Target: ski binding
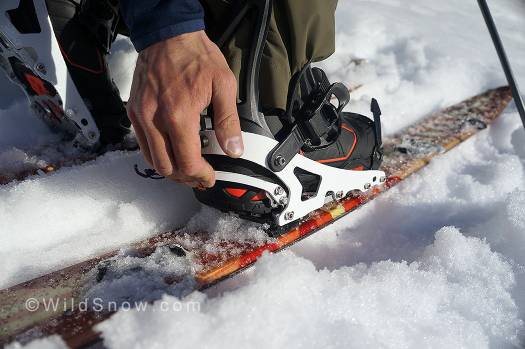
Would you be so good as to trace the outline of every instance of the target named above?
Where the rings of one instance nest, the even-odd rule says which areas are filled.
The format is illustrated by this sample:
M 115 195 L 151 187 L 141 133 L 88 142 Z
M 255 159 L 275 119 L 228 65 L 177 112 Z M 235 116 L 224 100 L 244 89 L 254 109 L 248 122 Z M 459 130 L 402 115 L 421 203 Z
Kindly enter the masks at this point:
M 0 4 L 0 66 L 6 73 L 9 79 L 22 88 L 29 99 L 33 110 L 53 129 L 62 131 L 72 139 L 74 145 L 89 148 L 94 148 L 98 144 L 100 133 L 91 114 L 79 93 L 68 71 L 58 42 L 53 31 L 47 10 L 45 0 L 3 0 Z
M 310 159 L 300 154 L 296 154 L 286 166 L 280 172 L 273 172 L 267 162 L 268 155 L 279 144 L 276 140 L 252 133 L 242 132 L 244 147 L 244 152 L 240 159 L 249 161 L 272 172 L 283 185 L 270 182 L 255 177 L 232 172 L 216 171 L 216 181 L 235 183 L 264 190 L 271 202 L 272 207 L 283 209 L 274 214 L 274 223 L 279 226 L 283 226 L 291 222 L 304 217 L 325 205 L 326 201 L 339 200 L 356 190 L 366 192 L 374 186 L 383 183 L 386 179 L 385 172 L 376 170 L 362 171 L 356 171 L 341 169 L 324 165 Z M 303 196 L 303 186 L 295 174 L 298 169 L 311 173 L 319 177 L 319 185 L 315 193 L 310 193 L 307 197 Z M 207 145 L 202 150 L 203 155 L 211 155 L 226 156 L 219 144 L 213 130 L 201 131 L 201 135 L 208 139 Z

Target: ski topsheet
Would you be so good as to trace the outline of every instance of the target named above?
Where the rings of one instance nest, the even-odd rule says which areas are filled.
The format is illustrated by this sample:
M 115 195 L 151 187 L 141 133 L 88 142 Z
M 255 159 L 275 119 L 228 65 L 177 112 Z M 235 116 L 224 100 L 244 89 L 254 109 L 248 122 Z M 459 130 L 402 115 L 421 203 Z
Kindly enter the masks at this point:
M 512 98 L 508 87 L 501 87 L 484 93 L 436 113 L 384 141 L 384 160 L 382 168 L 387 174 L 388 178 L 385 184 L 364 195 L 351 196 L 316 211 L 276 238 L 252 238 L 240 239 L 219 237 L 211 232 L 182 230 L 164 233 L 128 247 L 125 251 L 116 251 L 0 291 L 0 344 L 16 340 L 25 342 L 38 337 L 59 333 L 70 347 L 76 348 L 97 341 L 98 336 L 93 329 L 94 325 L 108 317 L 114 309 L 94 309 L 91 299 L 108 297 L 117 303 L 126 300 L 154 301 L 164 292 L 180 296 L 197 289 L 204 289 L 249 267 L 265 252 L 277 252 L 316 232 L 364 204 L 425 166 L 433 158 L 451 149 L 486 127 L 500 115 Z M 144 271 L 146 265 L 156 265 L 157 284 L 148 284 L 150 288 L 139 290 L 135 286 L 145 278 L 151 281 L 151 270 Z M 36 299 L 41 303 L 52 300 L 58 301 L 58 307 L 28 309 L 28 299 Z M 132 284 L 126 284 L 125 280 L 134 280 Z

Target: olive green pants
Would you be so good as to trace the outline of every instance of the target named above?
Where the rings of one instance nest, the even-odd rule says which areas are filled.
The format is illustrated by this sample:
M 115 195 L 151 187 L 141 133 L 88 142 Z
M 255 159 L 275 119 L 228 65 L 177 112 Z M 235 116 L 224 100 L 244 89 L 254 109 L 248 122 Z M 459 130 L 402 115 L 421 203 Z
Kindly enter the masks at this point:
M 259 81 L 260 99 L 263 109 L 286 109 L 288 88 L 291 77 L 310 61 L 314 62 L 323 60 L 332 54 L 335 49 L 335 12 L 338 0 L 272 0 L 273 2 L 268 34 L 261 63 Z M 230 40 L 221 48 L 230 67 L 239 81 L 253 40 L 253 18 L 246 18 L 240 25 Z M 205 10 L 205 21 L 207 33 L 213 40 L 217 40 L 228 26 L 235 15 L 234 0 L 200 0 Z M 62 11 L 67 8 L 68 0 L 46 0 L 50 9 Z M 117 31 L 126 36 L 127 29 L 121 20 Z M 72 0 L 77 4 L 81 0 Z
M 273 6 L 266 44 L 264 48 L 259 79 L 260 99 L 263 109 L 286 109 L 288 90 L 291 77 L 310 61 L 314 62 L 323 60 L 332 54 L 335 50 L 335 12 L 338 0 L 273 0 Z M 242 73 L 243 64 L 246 60 L 252 39 L 253 22 L 246 18 L 222 49 L 230 67 L 236 76 L 238 80 Z M 228 25 L 233 15 L 231 1 L 227 0 L 200 0 L 205 9 L 206 31 L 212 39 L 218 39 Z

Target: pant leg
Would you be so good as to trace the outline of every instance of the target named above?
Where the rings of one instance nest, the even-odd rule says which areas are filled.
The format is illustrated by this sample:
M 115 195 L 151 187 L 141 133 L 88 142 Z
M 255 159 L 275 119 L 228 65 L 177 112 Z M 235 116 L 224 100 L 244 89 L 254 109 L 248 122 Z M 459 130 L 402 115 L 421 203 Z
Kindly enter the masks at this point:
M 82 0 L 46 0 L 49 14 L 55 34 L 65 57 L 65 63 L 78 91 L 86 103 L 101 133 L 101 143 L 106 144 L 115 144 L 121 142 L 123 138 L 129 131 L 130 124 L 118 89 L 111 78 L 108 65 L 106 61 L 106 57 L 104 44 L 106 40 L 99 40 L 93 33 L 79 18 L 78 10 Z
M 286 109 L 288 87 L 291 77 L 310 61 L 314 62 L 323 60 L 332 54 L 335 50 L 335 12 L 338 0 L 274 0 L 267 40 L 263 53 L 259 83 L 261 104 L 264 109 Z M 247 19 L 241 25 L 233 37 L 222 49 L 230 67 L 238 79 L 243 73 L 243 63 L 247 58 L 252 38 L 253 21 Z M 205 9 L 207 31 L 212 39 L 217 39 L 227 26 L 234 15 L 232 5 L 224 0 L 200 0 Z

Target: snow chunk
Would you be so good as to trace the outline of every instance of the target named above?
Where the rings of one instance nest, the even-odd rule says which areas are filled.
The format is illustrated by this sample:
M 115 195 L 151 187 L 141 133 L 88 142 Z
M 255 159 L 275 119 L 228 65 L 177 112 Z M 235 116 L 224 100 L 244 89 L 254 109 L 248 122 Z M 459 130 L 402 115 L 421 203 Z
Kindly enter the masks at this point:
M 464 237 L 456 228 L 444 228 L 436 233 L 434 244 L 428 246 L 418 260 L 412 263 L 383 261 L 367 266 L 363 264 L 329 271 L 325 269 L 317 270 L 311 262 L 290 252 L 263 256 L 243 286 L 210 299 L 199 292 L 182 299 L 167 296 L 145 311 L 120 312 L 97 327 L 103 334 L 105 344 L 110 348 L 172 348 L 174 337 L 179 348 L 202 347 L 226 348 L 239 347 L 264 348 L 300 348 L 304 347 L 359 348 L 377 347 L 394 348 L 474 348 L 503 347 L 515 344 L 517 331 L 523 324 L 517 317 L 517 308 L 509 294 L 514 281 L 511 267 L 482 240 Z M 199 311 L 189 305 L 197 302 Z M 177 312 L 162 309 L 174 309 L 176 304 Z
M 194 288 L 194 281 L 192 277 L 192 266 L 188 258 L 179 256 L 171 252 L 169 246 L 163 246 L 157 248 L 152 254 L 146 257 L 129 254 L 124 251 L 120 254 L 99 264 L 97 269 L 93 270 L 91 277 L 94 281 L 86 287 L 81 298 L 89 300 L 91 305 L 96 306 L 102 305 L 105 311 L 111 306 L 120 308 L 126 302 L 149 302 L 160 299 L 165 294 L 174 295 L 179 297 L 188 293 L 188 289 Z
M 30 170 L 36 168 L 40 168 L 46 166 L 47 162 L 35 156 L 30 155 L 23 151 L 15 147 L 1 152 L 0 153 L 0 174 L 6 175 L 12 173 L 22 172 Z
M 215 209 L 202 205 L 200 211 L 194 215 L 183 230 L 187 232 L 191 235 L 192 232 L 207 232 L 211 234 L 210 241 L 218 241 L 222 240 L 231 241 L 238 241 L 240 242 L 249 240 L 253 241 L 264 242 L 267 240 L 267 235 L 264 231 L 267 226 L 251 222 L 229 214 L 225 214 Z
M 120 92 L 121 97 L 124 101 L 128 101 L 131 88 L 133 73 L 138 55 L 129 39 L 121 35 L 118 35 L 111 48 L 111 54 L 108 60 L 109 69 L 112 77 Z
M 0 153 L 13 148 L 25 148 L 41 146 L 47 144 L 58 141 L 59 137 L 49 129 L 42 119 L 37 116 L 30 110 L 28 100 L 24 97 L 10 100 L 6 109 L 0 109 Z M 0 103 L 9 101 L 3 100 L 6 89 L 18 91 L 18 87 L 9 82 L 3 82 L 4 73 L 0 71 L 0 86 L 2 89 L 2 96 L 0 96 Z
M 14 342 L 8 345 L 5 349 L 68 349 L 68 347 L 62 339 L 61 337 L 55 335 L 44 338 L 32 341 L 29 344 L 23 345 L 17 342 Z

